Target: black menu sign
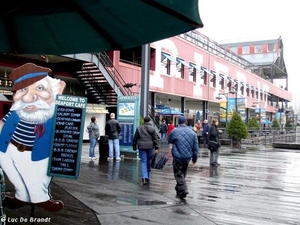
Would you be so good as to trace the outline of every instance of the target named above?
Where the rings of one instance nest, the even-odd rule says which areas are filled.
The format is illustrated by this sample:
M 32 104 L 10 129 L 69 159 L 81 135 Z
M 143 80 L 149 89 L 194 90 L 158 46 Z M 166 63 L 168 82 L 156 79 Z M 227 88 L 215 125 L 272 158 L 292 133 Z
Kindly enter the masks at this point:
M 79 175 L 80 162 L 82 145 L 82 139 L 84 128 L 85 115 L 87 100 L 86 98 L 77 96 L 61 95 L 57 95 L 56 99 L 55 114 L 55 121 L 53 129 L 51 154 L 49 158 L 48 173 L 49 176 L 57 176 L 71 178 L 77 178 Z
M 121 145 L 128 146 L 132 146 L 134 133 L 134 127 L 133 123 L 126 123 L 120 122 L 121 130 L 121 132 L 119 136 L 119 144 Z

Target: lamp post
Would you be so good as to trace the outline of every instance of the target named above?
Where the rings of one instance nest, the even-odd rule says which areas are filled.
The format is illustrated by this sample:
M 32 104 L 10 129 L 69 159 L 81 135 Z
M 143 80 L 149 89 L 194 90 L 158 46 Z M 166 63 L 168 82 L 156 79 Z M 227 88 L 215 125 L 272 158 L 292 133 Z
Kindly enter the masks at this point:
M 257 101 L 259 102 L 253 102 L 253 105 L 251 106 L 256 107 L 258 104 L 259 106 L 259 136 L 261 132 L 261 101 Z

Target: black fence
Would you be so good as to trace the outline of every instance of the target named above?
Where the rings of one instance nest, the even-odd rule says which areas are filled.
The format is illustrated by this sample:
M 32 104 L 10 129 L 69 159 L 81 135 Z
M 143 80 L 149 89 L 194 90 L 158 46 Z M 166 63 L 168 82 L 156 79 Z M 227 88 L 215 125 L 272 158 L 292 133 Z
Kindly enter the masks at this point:
M 272 145 L 275 143 L 300 143 L 300 127 L 298 131 L 295 127 L 290 129 L 272 130 L 248 130 L 248 136 L 246 139 L 242 139 L 241 142 L 242 145 Z M 218 129 L 223 131 L 219 134 L 219 138 L 221 142 L 221 145 L 230 145 L 232 144 L 232 140 L 230 136 L 226 133 L 226 129 L 224 128 L 222 128 Z M 199 142 L 201 145 L 203 142 L 202 136 L 200 133 Z

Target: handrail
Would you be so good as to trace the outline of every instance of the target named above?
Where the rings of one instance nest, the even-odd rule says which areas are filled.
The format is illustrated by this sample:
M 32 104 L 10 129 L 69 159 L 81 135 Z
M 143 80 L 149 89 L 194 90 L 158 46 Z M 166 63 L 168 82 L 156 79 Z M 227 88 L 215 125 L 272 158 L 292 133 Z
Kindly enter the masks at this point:
M 155 116 L 155 110 L 150 103 L 149 105 L 148 103 L 148 114 L 152 121 L 153 121 L 154 125 L 154 127 L 158 129 L 159 131 L 160 126 L 160 122 L 159 118 Z
M 95 53 L 92 53 L 97 56 L 98 59 L 105 68 L 110 75 L 112 79 L 120 90 L 123 95 L 126 96 L 132 96 L 133 94 L 133 93 L 129 88 L 125 88 L 124 86 L 126 83 L 120 74 L 115 67 L 109 56 L 105 53 L 107 52 L 99 52 Z

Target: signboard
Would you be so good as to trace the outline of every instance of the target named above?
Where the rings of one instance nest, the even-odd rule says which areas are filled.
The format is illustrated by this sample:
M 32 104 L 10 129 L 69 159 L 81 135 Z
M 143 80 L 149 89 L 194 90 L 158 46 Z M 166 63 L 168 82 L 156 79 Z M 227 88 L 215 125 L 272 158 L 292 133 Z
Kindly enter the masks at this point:
M 119 144 L 123 146 L 132 146 L 133 141 L 133 136 L 135 131 L 134 128 L 134 124 L 132 123 L 128 123 L 120 122 L 121 130 L 121 132 L 119 136 Z
M 87 99 L 83 97 L 63 95 L 57 95 L 56 99 L 55 112 L 55 116 L 54 114 L 55 121 L 52 138 L 52 145 L 51 147 L 52 151 L 49 158 L 48 175 L 53 176 L 57 176 L 71 178 L 77 178 L 79 174 L 79 170 L 80 164 L 82 139 L 84 127 L 84 123 L 83 123 L 85 116 L 85 112 L 87 101 Z
M 121 132 L 119 136 L 119 140 L 120 150 L 122 152 L 130 152 L 135 154 L 137 153 L 132 150 L 132 145 L 133 141 L 134 133 L 136 129 L 139 124 L 140 118 L 140 105 L 139 96 L 119 96 L 118 99 L 118 108 L 117 113 L 118 111 L 117 117 L 121 127 Z

